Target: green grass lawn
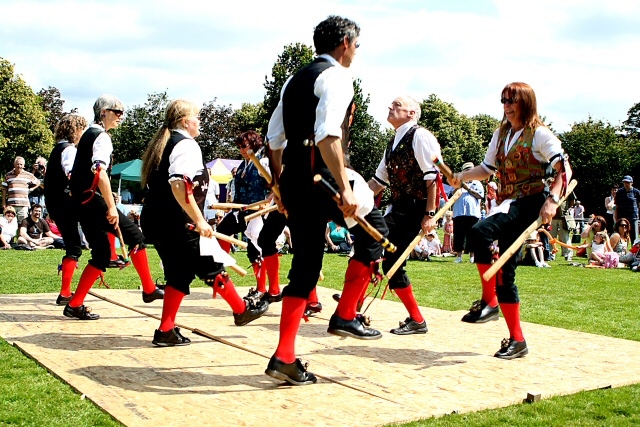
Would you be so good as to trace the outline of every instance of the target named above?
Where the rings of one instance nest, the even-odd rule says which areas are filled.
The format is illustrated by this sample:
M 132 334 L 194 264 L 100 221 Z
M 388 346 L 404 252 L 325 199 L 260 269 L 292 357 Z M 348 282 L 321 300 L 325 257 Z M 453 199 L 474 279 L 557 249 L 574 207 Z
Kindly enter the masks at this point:
M 517 277 L 522 303 L 522 321 L 530 322 L 614 337 L 640 341 L 640 295 L 639 276 L 627 270 L 607 270 L 573 267 L 562 261 L 551 262 L 552 268 L 519 267 Z M 0 339 L 0 425 L 81 426 L 121 425 L 107 414 L 79 396 L 75 391 L 15 348 Z M 592 391 L 499 409 L 425 420 L 402 426 L 615 426 L 640 425 L 640 384 L 616 389 Z M 411 261 L 408 268 L 420 305 L 448 310 L 466 310 L 480 294 L 479 280 L 476 268 L 465 256 L 465 263 L 453 264 L 453 258 L 436 258 L 431 262 Z M 14 251 L 0 251 L 0 294 L 59 292 L 57 269 L 63 251 L 47 250 L 34 252 Z M 323 271 L 326 279 L 320 285 L 341 289 L 347 258 L 339 255 L 326 255 Z M 136 289 L 139 284 L 135 270 L 130 267 L 120 271 L 108 270 L 106 278 L 111 288 Z M 162 277 L 158 256 L 152 248 L 148 251 L 153 277 Z M 239 286 L 254 286 L 253 276 L 241 278 L 231 272 L 234 282 Z M 291 256 L 286 254 L 282 259 L 282 282 L 285 283 Z M 236 254 L 240 265 L 249 270 L 245 251 Z M 84 267 L 89 255 L 86 251 L 79 266 Z M 616 357 L 615 348 L 611 348 L 611 358 Z M 79 280 L 79 271 L 74 278 L 74 284 Z M 202 287 L 201 282 L 194 282 L 194 287 Z

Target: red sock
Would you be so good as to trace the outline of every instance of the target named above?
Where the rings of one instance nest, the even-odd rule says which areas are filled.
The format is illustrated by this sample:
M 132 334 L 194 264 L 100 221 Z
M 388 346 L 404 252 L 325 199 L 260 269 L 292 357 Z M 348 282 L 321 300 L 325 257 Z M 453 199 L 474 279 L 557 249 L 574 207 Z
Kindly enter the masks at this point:
M 147 253 L 146 254 L 146 249 L 138 249 L 130 252 L 130 257 L 135 268 L 140 278 L 143 290 L 144 293 L 148 294 L 152 293 L 156 290 L 156 286 L 152 278 L 150 271 Z
M 263 264 L 266 270 L 269 282 L 269 294 L 274 295 L 278 295 L 280 292 L 279 271 L 280 267 L 280 259 L 278 253 L 268 256 L 263 259 Z
M 231 251 L 231 243 L 223 240 L 217 239 L 220 246 L 225 252 L 230 253 Z
M 258 291 L 264 293 L 266 292 L 266 280 L 267 280 L 264 262 L 258 261 L 252 264 L 253 270 L 256 278 L 257 288 Z
M 520 303 L 500 303 L 500 308 L 507 324 L 508 328 L 510 332 L 510 337 L 520 342 L 525 340 L 521 329 L 520 316 Z
M 109 241 L 111 252 L 111 256 L 110 260 L 116 260 L 119 258 L 118 257 L 115 244 L 116 242 L 116 237 L 115 235 L 111 233 L 107 233 L 107 236 Z
M 246 303 L 238 294 L 231 279 L 228 276 L 221 273 L 216 278 L 214 285 L 214 289 L 215 293 L 220 294 L 223 299 L 228 303 L 235 314 L 240 314 L 244 312 L 246 308 Z
M 175 327 L 175 319 L 180 306 L 185 294 L 170 286 L 166 286 L 164 295 L 162 315 L 159 330 L 163 332 L 167 332 L 171 330 Z
M 62 277 L 60 296 L 67 297 L 71 296 L 71 286 L 72 280 L 75 270 L 77 267 L 77 261 L 71 258 L 64 257 L 62 261 L 61 273 Z
M 86 296 L 92 287 L 96 280 L 100 277 L 101 271 L 90 264 L 87 264 L 82 274 L 77 288 L 69 304 L 72 307 L 78 307 L 82 305 Z
M 482 300 L 487 303 L 491 307 L 496 307 L 498 304 L 496 293 L 496 284 L 497 274 L 490 279 L 486 281 L 482 278 L 483 274 L 492 266 L 489 264 L 476 264 L 479 272 L 482 284 Z
M 358 301 L 366 290 L 371 278 L 371 271 L 368 265 L 353 259 L 349 261 L 347 270 L 345 274 L 345 281 L 343 290 L 336 311 L 337 315 L 341 318 L 347 320 L 353 320 L 356 316 L 357 305 Z
M 285 363 L 292 363 L 296 360 L 295 351 L 295 341 L 303 314 L 306 306 L 307 300 L 303 298 L 285 296 L 282 300 L 282 309 L 280 325 L 279 343 L 274 355 L 279 359 Z
M 394 290 L 407 309 L 411 318 L 418 323 L 423 323 L 424 319 L 420 311 L 411 286 L 410 284 L 408 287 Z
M 307 300 L 308 304 L 316 304 L 319 302 L 318 300 L 316 288 L 315 286 L 310 293 L 308 298 Z

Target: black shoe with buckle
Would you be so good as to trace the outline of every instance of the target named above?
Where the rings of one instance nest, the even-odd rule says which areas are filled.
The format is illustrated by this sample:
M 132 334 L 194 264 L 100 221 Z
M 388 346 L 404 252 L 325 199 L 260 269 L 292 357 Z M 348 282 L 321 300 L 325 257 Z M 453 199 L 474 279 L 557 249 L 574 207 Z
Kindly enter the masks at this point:
M 264 373 L 271 377 L 297 386 L 313 384 L 317 382 L 316 376 L 312 373 L 307 371 L 308 363 L 303 364 L 300 359 L 296 359 L 293 363 L 285 363 L 274 356 L 272 356 Z
M 483 300 L 476 300 L 472 305 L 469 312 L 462 317 L 461 321 L 468 323 L 484 323 L 490 321 L 499 319 L 499 306 L 491 307 Z
M 268 310 L 269 304 L 264 301 L 259 301 L 257 302 L 252 299 L 248 299 L 244 299 L 246 305 L 245 309 L 243 313 L 239 314 L 233 313 L 234 321 L 236 326 L 243 326 L 259 318 Z
M 143 291 L 142 294 L 142 298 L 144 303 L 150 303 L 158 299 L 163 299 L 164 297 L 164 290 L 161 289 L 157 287 L 156 288 L 153 292 L 148 294 Z
M 71 300 L 73 296 L 73 292 L 70 296 L 66 297 L 59 294 L 56 300 L 56 305 L 62 306 L 63 305 L 67 305 Z
M 255 301 L 260 301 L 265 293 L 259 291 L 255 288 L 251 287 L 246 297 L 243 298 L 247 299 L 251 299 Z
M 371 328 L 365 326 L 360 318 L 357 317 L 351 321 L 340 318 L 337 314 L 333 314 L 330 319 L 329 325 L 327 332 L 331 334 L 346 337 L 350 337 L 365 340 L 373 340 L 381 338 L 382 334 L 378 330 Z
M 100 316 L 96 314 L 91 313 L 91 308 L 84 305 L 77 307 L 71 307 L 68 303 L 63 310 L 63 315 L 70 318 L 76 318 L 82 320 L 96 320 L 100 318 Z
M 500 350 L 494 354 L 494 357 L 509 360 L 522 357 L 528 354 L 528 350 L 527 345 L 525 340 L 520 342 L 512 338 L 506 339 L 506 338 L 502 340 Z
M 281 292 L 276 295 L 271 295 L 268 291 L 261 296 L 260 301 L 263 301 L 269 303 L 269 304 L 277 302 L 281 302 L 282 298 L 282 292 Z
M 399 323 L 399 327 L 391 330 L 390 332 L 397 335 L 423 334 L 428 332 L 426 321 L 419 323 L 415 321 L 409 316 L 405 321 Z
M 110 261 L 106 268 L 117 268 L 121 269 L 129 265 L 129 262 L 125 261 L 125 259 L 120 255 L 118 255 L 118 258 Z
M 319 301 L 318 303 L 312 303 L 314 304 L 308 303 L 306 306 L 305 310 L 304 315 L 308 317 L 321 312 L 322 310 L 322 305 Z
M 180 329 L 176 327 L 166 332 L 163 332 L 159 330 L 155 330 L 153 339 L 152 343 L 157 346 L 162 347 L 178 346 L 182 346 L 189 345 L 191 341 L 189 338 L 185 337 L 180 333 Z

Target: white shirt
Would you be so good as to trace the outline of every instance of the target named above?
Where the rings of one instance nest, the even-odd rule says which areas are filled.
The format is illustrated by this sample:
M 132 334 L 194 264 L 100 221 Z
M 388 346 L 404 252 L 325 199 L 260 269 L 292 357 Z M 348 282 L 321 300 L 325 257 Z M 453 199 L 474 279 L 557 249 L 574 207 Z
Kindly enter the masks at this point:
M 68 176 L 71 172 L 75 159 L 77 151 L 77 147 L 72 144 L 63 150 L 61 154 L 61 166 L 64 172 Z M 67 140 L 62 140 L 58 143 L 67 143 Z
M 97 161 L 103 163 L 107 169 L 110 165 L 111 155 L 113 151 L 113 147 L 111 138 L 104 128 L 98 124 L 92 123 L 90 127 L 96 128 L 102 131 L 96 139 L 93 144 L 92 163 L 93 164 Z
M 412 145 L 416 159 L 424 175 L 424 179 L 435 179 L 436 169 L 432 160 L 433 157 L 442 158 L 440 145 L 434 135 L 425 128 L 419 127 L 416 131 L 413 138 Z M 409 129 L 418 123 L 415 121 L 409 121 L 396 129 L 392 151 L 396 149 L 398 145 Z M 375 173 L 376 180 L 388 186 L 389 180 L 385 157 L 384 155 Z
M 172 129 L 187 138 L 183 139 L 176 144 L 169 157 L 169 168 L 168 172 L 170 177 L 175 175 L 186 176 L 192 179 L 204 170 L 204 165 L 201 151 L 199 145 L 187 132 L 181 129 Z
M 336 59 L 326 53 L 319 56 L 329 61 L 333 66 L 328 68 L 319 75 L 314 84 L 314 94 L 320 99 L 316 108 L 316 119 L 314 125 L 315 142 L 319 143 L 329 136 L 342 138 L 342 126 L 347 109 L 354 95 L 352 77 L 347 68 L 342 66 Z M 272 150 L 284 149 L 287 142 L 283 121 L 282 100 L 282 95 L 292 77 L 290 77 L 282 88 L 280 100 L 269 122 L 267 137 L 269 145 Z

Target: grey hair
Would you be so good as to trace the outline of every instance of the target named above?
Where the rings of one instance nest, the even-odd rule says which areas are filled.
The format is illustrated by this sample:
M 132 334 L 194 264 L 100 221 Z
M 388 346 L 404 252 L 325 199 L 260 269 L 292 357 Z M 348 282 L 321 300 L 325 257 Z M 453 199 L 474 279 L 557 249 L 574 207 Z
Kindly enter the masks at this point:
M 123 103 L 116 97 L 112 95 L 107 94 L 103 94 L 96 100 L 93 107 L 94 115 L 94 122 L 98 124 L 102 124 L 102 111 L 109 109 L 115 109 L 124 111 L 125 107 Z
M 412 97 L 408 96 L 403 96 L 403 98 L 406 102 L 407 109 L 410 111 L 414 111 L 415 113 L 415 120 L 418 122 L 421 116 L 421 109 L 420 104 L 417 100 Z

